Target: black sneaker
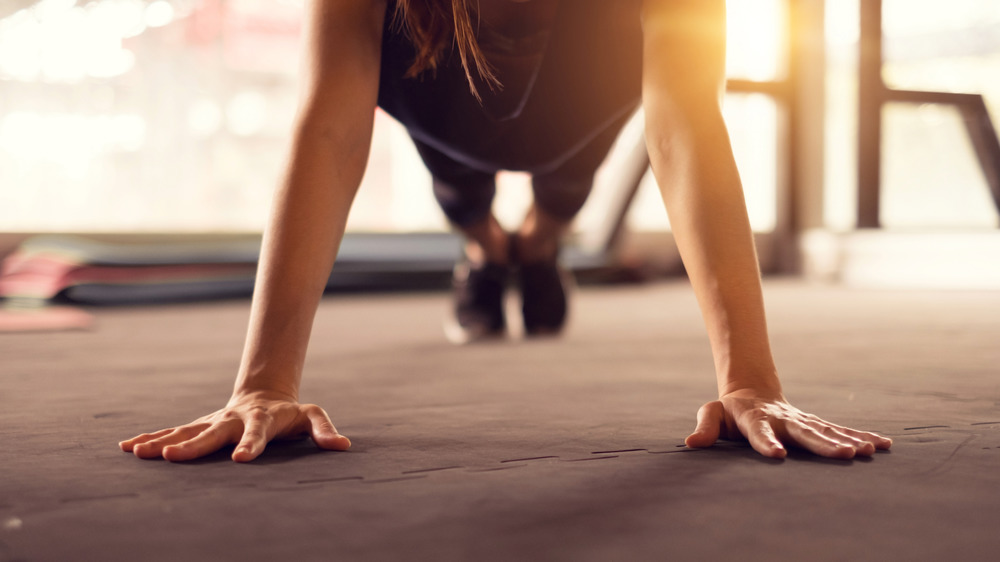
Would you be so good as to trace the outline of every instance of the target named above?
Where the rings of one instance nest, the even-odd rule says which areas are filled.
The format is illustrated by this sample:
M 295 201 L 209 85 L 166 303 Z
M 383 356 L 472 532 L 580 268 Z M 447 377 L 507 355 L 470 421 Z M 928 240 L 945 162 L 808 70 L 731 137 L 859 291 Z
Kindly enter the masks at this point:
M 465 261 L 456 265 L 453 275 L 453 281 L 455 304 L 455 317 L 445 323 L 445 335 L 452 343 L 463 344 L 481 340 L 499 338 L 506 336 L 506 323 L 504 313 L 504 296 L 510 273 L 509 266 L 490 263 L 475 267 Z
M 568 314 L 568 302 L 567 291 L 573 282 L 571 274 L 558 264 L 558 253 L 553 259 L 539 262 L 518 264 L 518 278 L 522 299 L 522 308 L 525 336 L 534 336 L 557 335 L 563 330 Z

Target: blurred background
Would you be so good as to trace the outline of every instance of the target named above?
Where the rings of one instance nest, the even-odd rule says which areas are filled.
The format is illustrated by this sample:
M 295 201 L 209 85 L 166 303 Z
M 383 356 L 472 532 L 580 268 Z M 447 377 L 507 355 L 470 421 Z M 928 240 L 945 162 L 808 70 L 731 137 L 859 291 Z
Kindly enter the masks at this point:
M 272 192 L 281 174 L 296 104 L 303 0 L 3 0 L 0 4 L 0 253 L 9 253 L 32 234 L 49 233 L 93 234 L 105 241 L 139 235 L 256 235 L 261 231 Z M 967 118 L 954 103 L 885 102 L 881 112 L 877 225 L 859 223 L 859 48 L 865 5 L 876 7 L 881 20 L 882 76 L 888 88 L 981 94 L 991 115 L 1000 117 L 1000 5 L 994 0 L 835 0 L 729 0 L 729 75 L 731 82 L 725 108 L 765 271 L 865 284 L 1000 287 L 1000 273 L 980 262 L 999 262 L 998 215 L 988 175 L 966 129 Z M 402 127 L 379 112 L 368 171 L 350 218 L 351 233 L 445 232 L 448 228 L 432 197 L 429 178 Z M 670 269 L 669 225 L 650 175 L 646 174 L 633 198 L 611 162 L 576 226 L 581 239 L 606 227 L 609 202 L 630 194 L 618 254 Z M 524 174 L 501 173 L 497 210 L 502 222 L 513 224 L 521 218 L 531 195 Z M 914 282 L 921 270 L 944 268 L 952 273 Z

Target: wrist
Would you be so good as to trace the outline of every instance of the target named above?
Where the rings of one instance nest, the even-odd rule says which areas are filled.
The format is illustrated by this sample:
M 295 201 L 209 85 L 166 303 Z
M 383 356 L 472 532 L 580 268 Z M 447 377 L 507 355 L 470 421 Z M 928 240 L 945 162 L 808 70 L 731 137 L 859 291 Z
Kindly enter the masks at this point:
M 280 371 L 286 375 L 275 375 L 265 371 L 255 371 L 251 372 L 241 371 L 234 385 L 233 396 L 265 395 L 271 397 L 278 397 L 294 401 L 298 401 L 300 376 L 294 375 L 287 375 L 287 371 Z
M 782 396 L 782 386 L 776 369 L 773 365 L 767 366 L 756 366 L 744 365 L 736 367 L 731 367 L 717 372 L 718 393 L 720 397 L 737 391 L 748 389 L 755 392 L 778 397 Z
M 280 390 L 265 388 L 259 388 L 239 387 L 235 387 L 229 401 L 230 405 L 239 402 L 244 402 L 248 400 L 277 400 L 298 403 L 298 397 L 297 393 L 291 393 Z

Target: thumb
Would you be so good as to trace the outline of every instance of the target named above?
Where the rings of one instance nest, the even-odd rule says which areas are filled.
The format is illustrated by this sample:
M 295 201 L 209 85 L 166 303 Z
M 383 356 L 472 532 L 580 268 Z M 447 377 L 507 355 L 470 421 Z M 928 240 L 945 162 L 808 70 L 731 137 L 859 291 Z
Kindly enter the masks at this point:
M 693 433 L 686 438 L 685 443 L 688 447 L 699 448 L 710 447 L 718 440 L 724 420 L 725 412 L 723 404 L 719 401 L 714 401 L 705 404 L 700 408 L 697 414 L 697 425 Z
M 350 448 L 351 444 L 350 440 L 345 436 L 339 434 L 326 412 L 321 407 L 314 405 L 305 405 L 303 410 L 309 421 L 309 433 L 316 445 L 323 449 L 344 451 Z

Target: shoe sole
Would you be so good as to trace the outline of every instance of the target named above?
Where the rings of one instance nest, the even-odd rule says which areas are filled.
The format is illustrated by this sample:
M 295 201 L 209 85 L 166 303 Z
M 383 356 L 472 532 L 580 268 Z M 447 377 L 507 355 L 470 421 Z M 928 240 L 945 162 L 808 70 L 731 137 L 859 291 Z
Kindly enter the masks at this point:
M 453 318 L 446 318 L 443 324 L 443 329 L 446 339 L 451 343 L 455 345 L 466 345 L 479 342 L 501 341 L 506 339 L 508 335 L 506 330 L 478 333 L 467 329 L 463 327 Z

